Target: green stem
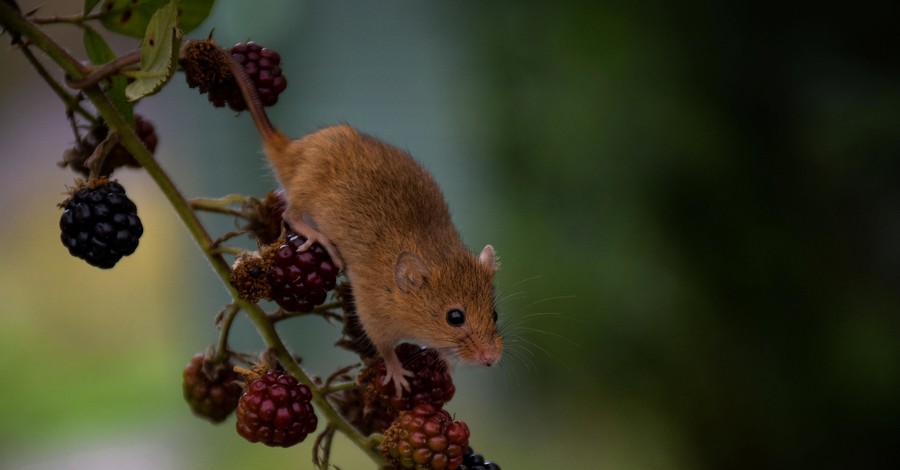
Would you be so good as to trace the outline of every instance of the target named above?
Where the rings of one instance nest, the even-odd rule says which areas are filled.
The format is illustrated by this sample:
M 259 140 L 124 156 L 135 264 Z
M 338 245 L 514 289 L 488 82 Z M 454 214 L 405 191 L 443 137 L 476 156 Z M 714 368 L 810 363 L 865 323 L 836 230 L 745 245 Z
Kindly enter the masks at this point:
M 221 330 L 214 357 L 214 362 L 222 362 L 225 358 L 228 351 L 227 345 L 231 327 L 234 319 L 239 310 L 239 307 L 233 303 L 232 303 L 227 306 L 222 319 Z
M 274 351 L 280 363 L 302 383 L 306 384 L 313 392 L 313 402 L 329 423 L 344 434 L 379 465 L 385 464 L 380 453 L 371 446 L 369 440 L 358 432 L 327 400 L 320 389 L 300 366 L 286 347 L 266 313 L 256 304 L 242 300 L 230 283 L 230 268 L 222 256 L 210 250 L 213 241 L 186 199 L 181 194 L 172 181 L 141 142 L 133 129 L 97 85 L 85 88 L 83 92 L 104 119 L 112 132 L 116 132 L 121 137 L 121 143 L 143 167 L 164 194 L 222 281 L 230 295 L 235 299 L 235 305 L 247 314 L 265 341 Z M 36 46 L 46 53 L 50 59 L 57 63 L 72 80 L 77 81 L 88 75 L 89 71 L 52 39 L 7 3 L 0 1 L 0 25 L 9 30 L 25 36 Z
M 31 22 L 22 16 L 21 13 L 5 2 L 0 1 L 0 24 L 7 29 L 27 37 L 32 43 L 43 51 L 47 56 L 61 67 L 66 74 L 75 79 L 81 79 L 89 70 Z
M 26 58 L 31 64 L 42 78 L 65 104 L 68 110 L 76 112 L 93 124 L 96 122 L 96 118 L 81 106 L 77 97 L 69 94 L 63 86 L 54 79 L 40 61 L 36 58 L 27 45 L 23 45 L 21 49 Z

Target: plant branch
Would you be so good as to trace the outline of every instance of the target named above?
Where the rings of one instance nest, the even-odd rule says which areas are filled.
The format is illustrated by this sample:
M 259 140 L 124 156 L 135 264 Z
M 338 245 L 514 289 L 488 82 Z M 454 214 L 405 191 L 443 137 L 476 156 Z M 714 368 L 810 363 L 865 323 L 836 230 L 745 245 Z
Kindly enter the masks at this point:
M 213 241 L 191 206 L 140 140 L 133 129 L 97 84 L 85 87 L 83 93 L 92 103 L 109 127 L 110 131 L 119 134 L 122 146 L 132 154 L 158 186 L 170 203 L 235 301 L 234 306 L 246 313 L 285 369 L 313 391 L 313 402 L 331 426 L 343 433 L 380 466 L 385 464 L 382 456 L 371 444 L 371 440 L 363 436 L 328 402 L 321 390 L 301 367 L 285 345 L 270 318 L 258 305 L 241 299 L 230 283 L 230 269 L 221 254 L 212 252 Z M 59 65 L 72 81 L 77 82 L 89 75 L 90 71 L 30 21 L 8 3 L 0 1 L 0 23 L 4 28 L 28 38 L 52 60 Z
M 5 29 L 29 38 L 30 41 L 61 67 L 66 74 L 73 78 L 80 79 L 87 74 L 89 70 L 52 39 L 8 3 L 0 1 L 0 23 Z
M 227 306 L 221 321 L 221 329 L 215 353 L 214 360 L 216 362 L 222 362 L 228 351 L 228 339 L 233 321 L 236 315 L 240 309 L 236 304 L 232 303 Z
M 65 88 L 54 79 L 40 61 L 34 55 L 27 44 L 21 46 L 22 52 L 30 63 L 41 77 L 65 104 L 67 109 L 76 112 L 93 124 L 96 122 L 96 118 L 82 107 L 77 96 L 70 95 Z
M 114 59 L 91 70 L 88 75 L 80 79 L 75 79 L 67 76 L 66 83 L 70 88 L 78 89 L 82 89 L 96 85 L 100 82 L 120 72 L 125 68 L 136 65 L 141 62 L 140 50 L 136 49 Z

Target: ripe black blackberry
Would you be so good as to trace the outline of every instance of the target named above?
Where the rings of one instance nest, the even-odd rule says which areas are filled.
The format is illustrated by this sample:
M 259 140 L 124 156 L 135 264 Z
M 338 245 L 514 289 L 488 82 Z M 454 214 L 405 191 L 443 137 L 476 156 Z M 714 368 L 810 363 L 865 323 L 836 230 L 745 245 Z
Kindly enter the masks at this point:
M 60 219 L 61 241 L 71 254 L 99 268 L 111 268 L 124 256 L 132 254 L 136 249 L 144 228 L 136 212 L 136 205 L 126 196 L 124 187 L 119 183 L 103 179 L 76 188 L 70 197 L 60 205 L 64 209 Z
M 213 363 L 204 353 L 197 353 L 183 371 L 183 395 L 194 414 L 215 423 L 225 420 L 236 408 L 243 391 L 238 381 L 240 378 L 228 363 L 219 364 Z
M 398 398 L 393 383 L 384 384 L 384 378 L 386 371 L 383 358 L 368 367 L 374 370 L 373 376 L 369 381 L 365 398 L 367 408 L 372 407 L 376 402 L 383 407 L 391 408 L 396 412 L 408 410 L 420 403 L 427 403 L 437 408 L 441 408 L 446 403 L 452 399 L 456 389 L 450 376 L 450 371 L 446 361 L 434 350 L 407 343 L 402 343 L 394 349 L 404 368 L 414 374 L 409 380 L 409 390 L 404 390 Z
M 263 253 L 264 259 L 270 260 L 269 278 L 271 287 L 269 296 L 284 310 L 292 312 L 310 312 L 315 306 L 324 303 L 328 292 L 335 287 L 338 270 L 325 250 L 317 243 L 304 251 L 296 251 L 305 243 L 306 237 L 290 232 L 283 244 L 272 246 Z
M 470 447 L 469 447 L 464 454 L 461 470 L 501 470 L 501 468 L 498 464 L 485 460 L 483 456 L 477 453 Z
M 312 396 L 310 389 L 287 373 L 270 370 L 263 376 L 250 382 L 240 400 L 236 411 L 237 419 L 236 428 L 238 433 L 250 442 L 261 442 L 267 446 L 290 447 L 302 441 L 317 428 L 317 418 L 310 403 Z
M 271 106 L 277 103 L 279 94 L 285 90 L 287 85 L 286 78 L 282 75 L 280 55 L 275 51 L 261 46 L 253 41 L 245 43 L 240 43 L 232 47 L 229 51 L 234 61 L 241 65 L 256 86 L 262 106 Z M 242 111 L 247 109 L 247 105 L 240 93 L 231 95 L 227 101 L 228 106 L 236 111 Z
M 468 447 L 469 429 L 464 422 L 453 420 L 447 411 L 427 404 L 420 404 L 408 411 L 404 411 L 384 433 L 384 438 L 379 448 L 387 460 L 402 469 L 434 470 L 455 470 L 461 467 L 464 450 Z

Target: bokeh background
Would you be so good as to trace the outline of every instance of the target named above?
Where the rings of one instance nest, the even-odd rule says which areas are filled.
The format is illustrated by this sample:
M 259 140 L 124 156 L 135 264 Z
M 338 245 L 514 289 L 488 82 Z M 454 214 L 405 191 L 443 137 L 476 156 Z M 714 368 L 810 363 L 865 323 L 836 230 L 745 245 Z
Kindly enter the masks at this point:
M 207 22 L 189 37 L 215 36 L 223 45 L 252 39 L 281 52 L 290 86 L 270 114 L 279 127 L 296 136 L 342 120 L 408 150 L 430 168 L 443 188 L 463 237 L 472 248 L 494 243 L 504 263 L 498 281 L 509 352 L 499 369 L 456 369 L 458 392 L 449 408 L 473 430 L 472 445 L 507 469 L 900 468 L 900 27 L 900 3 L 868 0 L 851 4 L 759 2 L 371 2 L 219 2 Z M 14 469 L 75 468 L 310 468 L 310 441 L 285 451 L 247 443 L 233 432 L 233 420 L 216 427 L 193 417 L 181 398 L 181 370 L 191 356 L 216 340 L 212 319 L 228 298 L 150 178 L 136 170 L 120 174 L 147 228 L 137 252 L 110 271 L 97 270 L 69 256 L 58 240 L 58 204 L 74 174 L 55 165 L 73 140 L 60 103 L 17 51 L 2 47 L 0 83 L 0 221 L 0 467 Z M 187 196 L 262 195 L 274 186 L 248 117 L 212 107 L 179 76 L 136 109 L 155 124 L 160 141 L 156 156 Z M 297 319 L 280 327 L 286 340 L 312 370 L 324 374 L 354 359 L 331 346 L 340 331 L 315 319 Z M 45 16 L 78 13 L 81 1 L 20 1 Z M 337 441 L 334 462 L 345 469 L 372 468 L 348 442 Z M 262 344 L 247 320 L 237 321 L 235 347 L 256 351 Z M 71 25 L 46 28 L 81 58 L 80 34 Z M 215 234 L 234 227 L 231 219 L 204 216 Z M 136 46 L 125 38 L 112 41 L 119 53 Z

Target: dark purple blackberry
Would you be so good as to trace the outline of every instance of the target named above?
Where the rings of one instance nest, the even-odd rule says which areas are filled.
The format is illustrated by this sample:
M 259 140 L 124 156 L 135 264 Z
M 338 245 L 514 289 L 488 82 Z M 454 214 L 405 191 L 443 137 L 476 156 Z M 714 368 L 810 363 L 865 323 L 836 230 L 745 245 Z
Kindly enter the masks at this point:
M 112 268 L 122 257 L 134 253 L 143 232 L 143 227 L 137 214 L 135 204 L 126 196 L 124 187 L 120 183 L 103 180 L 96 183 L 78 188 L 61 206 L 64 210 L 60 219 L 61 241 L 71 254 L 99 268 Z
M 469 446 L 464 454 L 460 470 L 501 470 L 501 467 L 495 463 L 485 460 L 483 456 L 477 453 Z
M 409 390 L 404 390 L 398 398 L 393 382 L 385 384 L 384 377 L 387 372 L 384 365 L 384 360 L 380 359 L 369 367 L 373 368 L 375 372 L 365 398 L 367 406 L 371 406 L 376 402 L 397 412 L 408 410 L 420 403 L 427 403 L 437 408 L 441 408 L 446 403 L 451 400 L 456 392 L 447 362 L 434 350 L 407 343 L 403 343 L 394 349 L 404 368 L 414 374 L 409 380 Z
M 280 55 L 275 51 L 261 46 L 251 41 L 246 43 L 239 43 L 229 50 L 234 61 L 241 65 L 256 86 L 258 95 L 263 106 L 271 106 L 277 103 L 279 94 L 285 90 L 287 83 L 280 66 L 281 60 Z M 248 109 L 245 100 L 238 92 L 230 95 L 227 101 L 229 107 L 236 111 L 242 111 Z
M 236 426 L 237 432 L 250 442 L 261 442 L 269 446 L 290 447 L 302 441 L 317 428 L 317 418 L 310 403 L 312 396 L 310 389 L 288 373 L 269 371 L 264 376 L 251 382 L 240 399 L 236 413 L 237 417 Z
M 328 292 L 335 287 L 338 270 L 325 250 L 317 243 L 302 252 L 297 249 L 305 243 L 306 237 L 292 233 L 287 236 L 285 242 L 267 253 L 271 260 L 271 267 L 269 273 L 271 289 L 270 296 L 284 310 L 292 312 L 310 312 L 315 306 L 324 303 Z

